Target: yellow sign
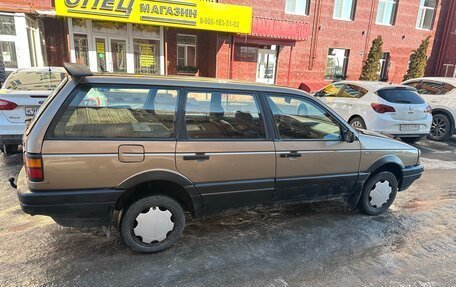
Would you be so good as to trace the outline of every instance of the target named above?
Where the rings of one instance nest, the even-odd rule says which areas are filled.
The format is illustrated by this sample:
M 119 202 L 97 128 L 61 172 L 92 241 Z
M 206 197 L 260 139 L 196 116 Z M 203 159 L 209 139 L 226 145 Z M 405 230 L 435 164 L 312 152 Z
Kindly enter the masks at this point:
M 58 16 L 93 19 L 131 23 L 156 25 L 207 30 L 250 34 L 251 30 L 252 12 L 251 7 L 210 2 L 205 0 L 55 0 L 55 9 Z
M 151 46 L 147 44 L 141 44 L 140 47 L 140 66 L 143 67 L 147 67 L 155 65 L 155 58 L 153 54 L 153 51 Z
M 96 45 L 96 50 L 98 54 L 104 54 L 105 52 L 105 43 L 103 42 L 97 42 Z

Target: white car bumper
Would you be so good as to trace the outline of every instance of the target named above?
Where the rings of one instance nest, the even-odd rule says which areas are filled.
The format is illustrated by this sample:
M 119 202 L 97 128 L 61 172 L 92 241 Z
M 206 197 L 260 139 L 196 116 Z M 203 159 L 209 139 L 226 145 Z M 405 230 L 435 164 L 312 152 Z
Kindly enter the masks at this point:
M 408 121 L 404 120 L 396 120 L 392 118 L 388 115 L 382 115 L 378 116 L 367 123 L 367 128 L 373 131 L 385 134 L 393 135 L 399 137 L 421 137 L 425 136 L 429 134 L 432 122 L 432 115 L 428 114 L 425 119 L 417 120 L 412 120 Z

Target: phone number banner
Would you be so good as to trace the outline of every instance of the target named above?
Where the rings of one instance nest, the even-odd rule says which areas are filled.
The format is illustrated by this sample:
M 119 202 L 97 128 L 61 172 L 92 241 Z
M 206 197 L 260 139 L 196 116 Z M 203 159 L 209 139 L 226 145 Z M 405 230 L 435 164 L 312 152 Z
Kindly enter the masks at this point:
M 195 0 L 55 0 L 55 9 L 58 16 L 122 22 L 196 29 L 217 31 L 250 34 L 252 22 L 252 8 L 245 6 L 225 4 Z

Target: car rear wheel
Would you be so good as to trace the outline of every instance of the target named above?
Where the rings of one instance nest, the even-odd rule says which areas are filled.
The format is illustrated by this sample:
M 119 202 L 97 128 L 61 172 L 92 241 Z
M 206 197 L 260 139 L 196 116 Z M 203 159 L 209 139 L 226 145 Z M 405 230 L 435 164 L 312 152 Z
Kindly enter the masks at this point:
M 375 174 L 369 179 L 368 179 L 364 185 L 363 191 L 358 206 L 360 211 L 365 214 L 372 215 L 377 215 L 382 213 L 390 207 L 394 200 L 396 196 L 398 188 L 398 182 L 396 176 L 390 172 L 384 171 L 379 173 Z
M 134 251 L 144 253 L 154 253 L 162 251 L 168 248 L 178 240 L 182 233 L 185 225 L 185 214 L 180 204 L 175 200 L 167 196 L 155 195 L 139 199 L 126 209 L 122 217 L 120 228 L 121 235 L 125 243 Z
M 451 135 L 451 124 L 449 119 L 446 115 L 442 114 L 434 114 L 430 131 L 430 133 L 428 136 L 429 139 L 437 141 L 445 141 L 449 139 Z
M 2 147 L 0 148 L 3 153 L 7 155 L 13 154 L 17 153 L 18 149 L 18 145 L 2 145 L 4 146 L 0 146 Z
M 354 118 L 349 121 L 351 122 L 349 122 L 351 126 L 355 128 L 366 129 L 366 126 L 364 120 L 360 117 L 354 117 Z

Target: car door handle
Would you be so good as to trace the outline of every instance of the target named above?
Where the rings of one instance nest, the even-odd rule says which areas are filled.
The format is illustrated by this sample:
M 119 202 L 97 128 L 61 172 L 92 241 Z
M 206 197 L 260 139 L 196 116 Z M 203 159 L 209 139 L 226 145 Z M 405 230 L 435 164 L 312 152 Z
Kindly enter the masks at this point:
M 183 160 L 191 160 L 202 161 L 209 160 L 210 158 L 210 156 L 203 153 L 197 153 L 194 155 L 185 155 L 183 156 Z
M 285 158 L 294 158 L 301 157 L 302 155 L 296 151 L 293 151 L 289 153 L 284 153 L 280 154 L 280 157 Z

